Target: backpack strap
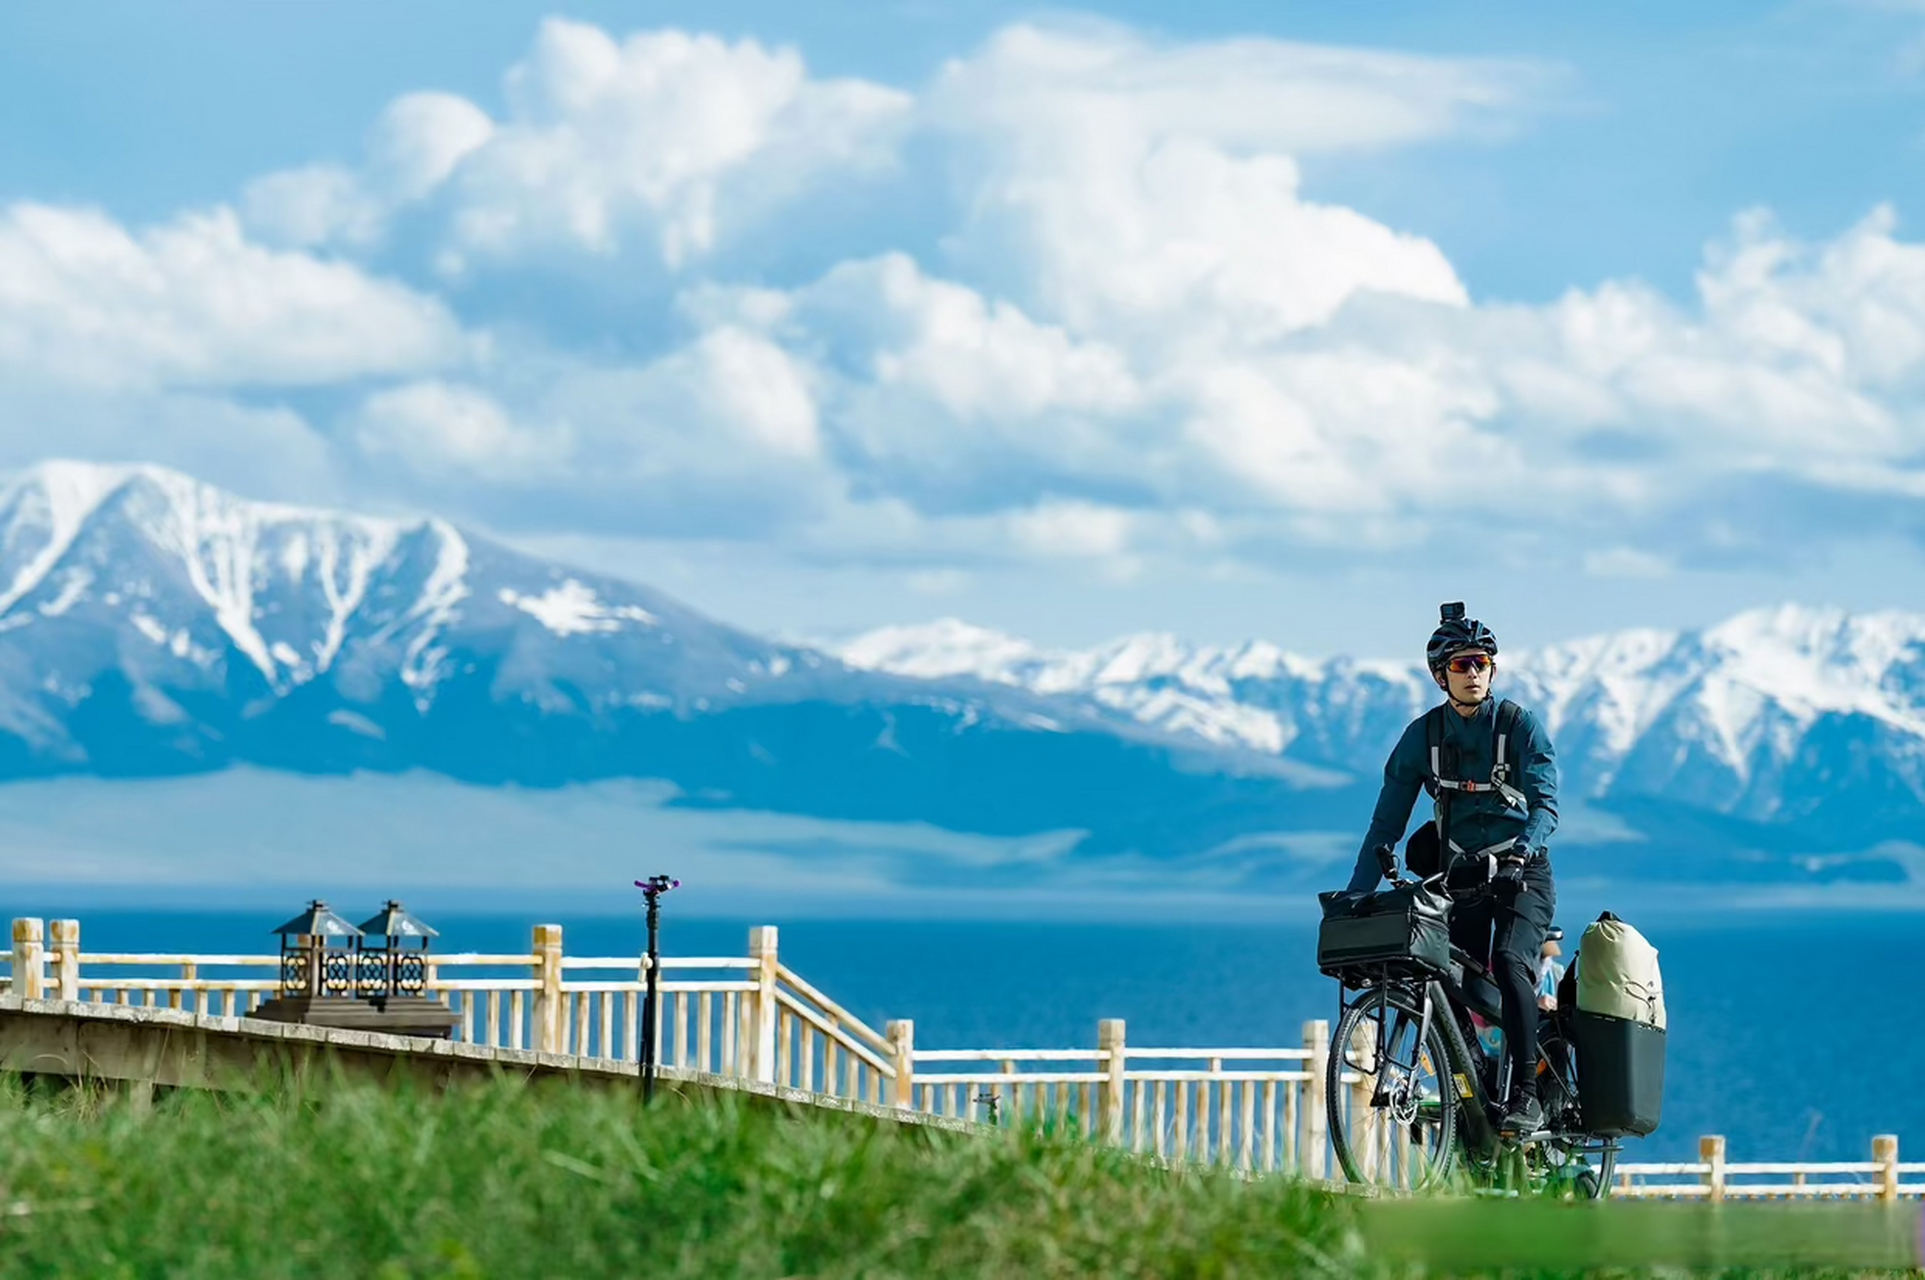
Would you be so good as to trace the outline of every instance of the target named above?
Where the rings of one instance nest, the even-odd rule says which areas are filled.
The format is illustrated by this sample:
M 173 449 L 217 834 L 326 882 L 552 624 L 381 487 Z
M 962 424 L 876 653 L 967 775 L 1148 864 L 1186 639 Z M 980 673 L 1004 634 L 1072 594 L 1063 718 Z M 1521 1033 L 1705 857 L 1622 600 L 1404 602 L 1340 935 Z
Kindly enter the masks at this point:
M 1446 704 L 1439 704 L 1426 713 L 1425 719 L 1428 753 L 1429 772 L 1424 782 L 1425 789 L 1434 798 L 1438 798 L 1443 788 L 1444 776 L 1441 758 L 1444 742 L 1445 724 L 1443 717 L 1447 709 Z
M 1441 704 L 1432 708 L 1426 715 L 1426 726 L 1430 775 L 1424 783 L 1434 802 L 1434 822 L 1438 839 L 1440 869 L 1450 866 L 1455 843 L 1452 837 L 1451 790 L 1445 788 L 1442 772 L 1442 756 L 1445 728 L 1444 716 L 1448 713 L 1447 705 Z
M 1443 743 L 1444 723 L 1441 717 L 1448 708 L 1441 704 L 1427 713 L 1430 774 L 1425 786 L 1433 796 L 1454 791 L 1468 792 L 1497 791 L 1512 808 L 1528 809 L 1527 798 L 1510 781 L 1512 767 L 1509 749 L 1510 740 L 1521 715 L 1521 707 L 1506 698 L 1500 703 L 1493 721 L 1493 768 L 1490 781 L 1482 782 L 1445 776 L 1443 769 Z
M 1506 699 L 1501 701 L 1494 720 L 1493 767 L 1491 785 L 1513 808 L 1528 809 L 1528 802 L 1524 794 L 1510 783 L 1512 768 L 1508 750 L 1510 741 L 1521 714 L 1521 708 L 1513 701 Z

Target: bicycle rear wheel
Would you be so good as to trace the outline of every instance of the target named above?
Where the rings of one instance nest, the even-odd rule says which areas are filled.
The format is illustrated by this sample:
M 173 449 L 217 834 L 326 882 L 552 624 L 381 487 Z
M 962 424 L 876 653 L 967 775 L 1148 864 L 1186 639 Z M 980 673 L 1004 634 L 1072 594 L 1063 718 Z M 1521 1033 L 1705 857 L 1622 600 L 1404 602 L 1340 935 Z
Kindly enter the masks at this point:
M 1608 1146 L 1596 1154 L 1596 1158 L 1574 1181 L 1573 1188 L 1575 1197 L 1584 1200 L 1600 1200 L 1610 1197 L 1617 1153 L 1616 1146 Z
M 1419 1044 L 1422 1008 L 1410 995 L 1387 986 L 1366 989 L 1342 1014 L 1333 1040 L 1326 1076 L 1326 1096 L 1331 1140 L 1342 1169 L 1350 1182 L 1413 1191 L 1438 1186 L 1448 1178 L 1455 1158 L 1456 1093 L 1452 1088 L 1443 1037 L 1435 1022 L 1449 1010 L 1433 1009 L 1431 1025 Z

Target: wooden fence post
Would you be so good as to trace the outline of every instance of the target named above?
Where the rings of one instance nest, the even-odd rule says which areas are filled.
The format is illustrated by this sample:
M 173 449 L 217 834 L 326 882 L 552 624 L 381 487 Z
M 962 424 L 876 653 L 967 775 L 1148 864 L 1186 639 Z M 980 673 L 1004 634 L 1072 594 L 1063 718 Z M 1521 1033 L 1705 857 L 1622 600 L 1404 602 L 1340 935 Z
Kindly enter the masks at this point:
M 558 1053 L 563 1051 L 565 1029 L 564 1002 L 562 989 L 563 929 L 559 924 L 538 924 L 533 929 L 534 977 L 537 985 L 531 1014 L 533 1046 L 537 1052 Z
M 914 1074 L 913 1063 L 914 1041 L 914 1020 L 889 1020 L 885 1026 L 885 1033 L 892 1046 L 895 1075 L 892 1092 L 892 1101 L 895 1106 L 906 1109 L 914 1109 Z
M 14 918 L 12 926 L 11 993 L 30 1000 L 44 998 L 43 945 L 43 921 L 38 918 Z
M 1898 1165 L 1898 1139 L 1896 1135 L 1876 1135 L 1872 1142 L 1872 1158 L 1880 1167 L 1878 1174 L 1878 1198 L 1882 1201 L 1891 1202 L 1897 1200 L 1899 1180 Z
M 778 1014 L 777 988 L 778 984 L 778 931 L 775 925 L 751 927 L 749 941 L 749 955 L 757 962 L 756 975 L 758 986 L 754 1001 L 752 1055 L 753 1078 L 768 1083 L 776 1083 L 776 1049 Z
M 58 919 L 50 922 L 50 930 L 56 968 L 55 986 L 57 999 L 76 1002 L 79 998 L 79 964 L 80 922 L 75 919 Z
M 1308 1054 L 1306 1065 L 1309 1076 L 1303 1095 L 1303 1113 L 1304 1139 L 1300 1147 L 1300 1172 L 1306 1177 L 1320 1179 L 1326 1177 L 1328 1132 L 1327 1123 L 1326 1075 L 1330 1054 L 1330 1025 L 1326 1019 L 1312 1019 L 1303 1024 L 1304 1046 Z
M 1102 1142 L 1112 1145 L 1121 1145 L 1123 1140 L 1123 1121 L 1126 1078 L 1126 1024 L 1124 1019 L 1102 1019 L 1098 1025 L 1098 1048 L 1109 1056 L 1104 1061 L 1105 1077 L 1100 1086 L 1098 1104 L 1098 1124 Z
M 1708 1166 L 1702 1177 L 1708 1189 L 1706 1199 L 1715 1203 L 1725 1199 L 1726 1181 L 1726 1143 L 1723 1135 L 1705 1135 L 1700 1138 L 1699 1147 L 1700 1161 Z

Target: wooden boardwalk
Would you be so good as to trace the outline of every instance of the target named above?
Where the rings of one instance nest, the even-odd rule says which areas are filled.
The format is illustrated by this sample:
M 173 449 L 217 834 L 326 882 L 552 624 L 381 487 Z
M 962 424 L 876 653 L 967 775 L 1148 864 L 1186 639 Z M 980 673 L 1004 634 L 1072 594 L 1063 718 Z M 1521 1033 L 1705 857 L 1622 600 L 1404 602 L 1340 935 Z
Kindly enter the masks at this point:
M 508 1075 L 535 1080 L 556 1079 L 578 1086 L 639 1088 L 638 1063 L 418 1037 L 196 1013 L 173 1008 L 29 998 L 0 993 L 0 1072 L 115 1083 L 136 1099 L 149 1100 L 156 1089 L 187 1088 L 247 1091 L 267 1080 L 337 1079 L 388 1083 L 403 1080 L 429 1088 Z M 698 1097 L 726 1094 L 754 1102 L 802 1105 L 876 1120 L 962 1130 L 964 1123 L 893 1107 L 811 1093 L 756 1080 L 664 1066 L 657 1074 L 660 1091 Z
M 746 956 L 663 958 L 655 1028 L 663 1079 L 688 1088 L 718 1088 L 957 1128 L 1049 1121 L 1165 1161 L 1326 1179 L 1335 1168 L 1325 1128 L 1329 1023 L 1308 1021 L 1296 1046 L 1206 1048 L 1131 1045 L 1122 1020 L 1100 1021 L 1091 1047 L 918 1049 L 912 1020 L 889 1021 L 878 1032 L 781 963 L 776 927 L 760 926 L 750 930 Z M 646 965 L 634 957 L 568 957 L 559 925 L 535 925 L 527 953 L 430 955 L 426 990 L 449 1004 L 459 1018 L 452 1041 L 287 1026 L 244 1017 L 280 990 L 280 956 L 84 952 L 78 920 L 15 919 L 0 1011 L 0 1068 L 35 1071 L 25 1061 L 61 1062 L 64 1074 L 105 1074 L 106 1057 L 64 1047 L 46 1019 L 65 1020 L 95 1038 L 133 1037 L 148 1055 L 171 1034 L 191 1034 L 206 1060 L 244 1066 L 270 1043 L 281 1056 L 324 1046 L 386 1071 L 406 1057 L 428 1073 L 503 1068 L 635 1081 Z M 1895 1137 L 1879 1137 L 1864 1163 L 1729 1162 L 1722 1136 L 1703 1137 L 1698 1162 L 1621 1163 L 1614 1194 L 1665 1198 L 1925 1198 L 1925 1164 L 1901 1164 Z M 194 1084 L 193 1068 L 182 1058 L 166 1073 L 146 1072 L 150 1084 Z M 116 1079 L 138 1080 L 146 1058 L 114 1056 Z

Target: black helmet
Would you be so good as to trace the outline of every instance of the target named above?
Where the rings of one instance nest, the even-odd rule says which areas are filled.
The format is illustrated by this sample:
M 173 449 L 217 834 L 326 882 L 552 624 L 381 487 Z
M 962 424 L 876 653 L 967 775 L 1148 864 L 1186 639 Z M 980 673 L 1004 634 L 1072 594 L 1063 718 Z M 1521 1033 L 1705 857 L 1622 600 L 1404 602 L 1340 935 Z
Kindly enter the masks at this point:
M 1491 630 L 1479 621 L 1465 618 L 1465 606 L 1461 601 L 1440 605 L 1441 623 L 1433 633 L 1426 647 L 1427 664 L 1433 674 L 1439 673 L 1453 655 L 1468 650 L 1480 650 L 1495 656 L 1498 651 L 1497 641 Z

